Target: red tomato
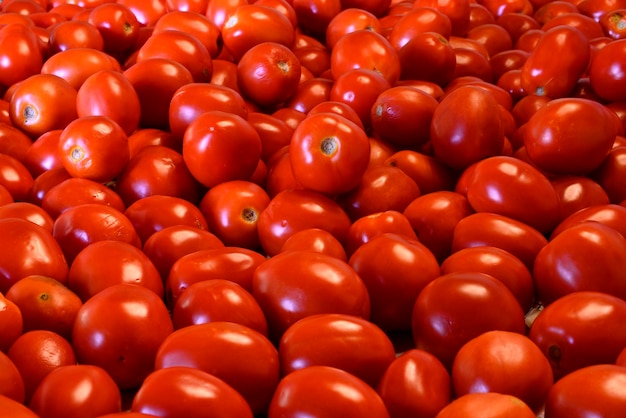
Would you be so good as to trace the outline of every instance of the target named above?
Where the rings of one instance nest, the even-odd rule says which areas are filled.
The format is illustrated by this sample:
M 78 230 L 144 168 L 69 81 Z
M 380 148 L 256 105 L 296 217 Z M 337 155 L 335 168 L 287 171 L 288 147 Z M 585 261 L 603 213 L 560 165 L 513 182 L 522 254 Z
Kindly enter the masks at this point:
M 256 414 L 266 411 L 280 377 L 280 364 L 277 350 L 265 336 L 243 325 L 226 322 L 211 322 L 203 324 L 193 325 L 176 330 L 163 341 L 157 353 L 155 364 L 156 370 L 174 367 L 189 367 L 205 371 L 222 380 L 238 392 L 248 403 L 252 411 Z
M 319 314 L 306 317 L 293 324 L 286 330 L 281 339 L 278 347 L 282 374 L 287 375 L 297 370 L 313 366 L 325 366 L 334 367 L 348 372 L 361 379 L 375 388 L 386 370 L 396 357 L 394 347 L 388 336 L 378 327 L 367 320 L 354 316 L 342 314 Z
M 467 34 L 467 38 L 476 41 L 485 47 L 490 57 L 491 57 L 501 52 L 511 50 L 513 47 L 513 43 L 512 38 L 508 31 L 503 27 L 495 23 L 489 23 L 477 26 L 469 30 Z
M 178 152 L 182 151 L 182 144 L 180 140 L 174 136 L 171 132 L 154 128 L 140 128 L 128 137 L 130 154 L 130 158 L 133 158 L 139 151 L 148 146 L 165 146 Z
M 207 49 L 212 58 L 216 58 L 221 50 L 221 45 L 220 32 L 216 24 L 204 15 L 206 9 L 201 11 L 181 10 L 174 10 L 167 13 L 160 17 L 154 24 L 154 34 L 166 30 L 181 30 L 195 36 Z
M 569 26 L 578 29 L 589 41 L 606 36 L 602 26 L 599 22 L 588 16 L 583 15 L 577 9 L 576 11 L 561 14 L 553 18 L 542 26 L 542 30 L 547 31 L 557 26 Z
M 296 232 L 286 239 L 279 252 L 307 250 L 323 253 L 333 256 L 343 261 L 347 261 L 347 254 L 342 244 L 329 232 L 325 230 L 317 228 L 308 228 Z
M 121 389 L 137 388 L 153 370 L 157 351 L 162 342 L 174 329 L 167 308 L 161 299 L 154 292 L 139 285 L 127 284 L 118 284 L 103 290 L 86 302 L 79 311 L 72 333 L 72 343 L 79 363 L 100 366 L 109 374 Z
M 411 314 L 415 300 L 424 287 L 433 280 L 440 276 L 440 269 L 436 259 L 433 255 L 425 246 L 415 239 L 408 238 L 394 233 L 384 233 L 373 238 L 359 247 L 350 258 L 349 262 L 353 269 L 357 272 L 367 288 L 370 295 L 371 311 L 371 321 L 387 331 L 411 331 Z M 385 262 L 381 263 L 384 258 Z
M 451 25 L 450 18 L 441 11 L 435 8 L 427 6 L 428 7 L 414 7 L 403 13 L 396 23 L 391 29 L 388 35 L 389 40 L 393 47 L 400 51 L 405 46 L 419 35 L 423 33 L 430 32 L 437 34 L 447 41 L 451 34 Z
M 521 69 L 521 80 L 523 89 L 529 94 L 543 95 L 553 98 L 565 97 L 573 90 L 578 80 L 589 65 L 590 55 L 590 48 L 588 39 L 581 31 L 573 27 L 562 25 L 548 30 L 541 36 L 536 46 L 532 51 Z M 553 60 L 554 56 L 559 56 L 559 60 Z
M 381 34 L 381 26 L 377 17 L 369 11 L 358 8 L 345 7 L 331 19 L 326 30 L 325 39 L 325 45 L 330 51 L 334 47 L 338 40 L 344 35 L 348 33 L 363 29 L 370 30 Z
M 358 418 L 366 416 L 372 418 L 389 418 L 389 414 L 382 400 L 372 387 L 352 374 L 336 368 L 325 366 L 311 366 L 293 372 L 283 378 L 277 387 L 268 411 L 268 418 L 277 418 L 287 416 L 322 416 L 331 412 L 346 418 Z
M 407 217 L 401 212 L 391 210 L 368 215 L 360 218 L 354 221 L 349 229 L 346 241 L 346 250 L 351 256 L 357 248 L 384 233 L 395 233 L 404 237 L 417 240 L 417 237 Z
M 33 181 L 26 196 L 26 200 L 37 205 L 41 205 L 44 196 L 48 190 L 66 179 L 72 178 L 62 166 L 53 168 L 38 175 Z M 13 200 L 6 187 L 2 186 L 0 189 L 10 197 L 12 202 Z
M 520 399 L 535 411 L 540 411 L 544 404 L 554 381 L 551 365 L 536 344 L 525 335 L 512 332 L 495 330 L 483 333 L 464 344 L 458 352 L 454 360 L 451 376 L 455 394 L 459 397 L 469 393 L 480 393 L 495 392 L 514 396 Z M 510 378 L 515 375 L 515 379 Z
M 9 112 L 10 102 L 2 100 L 3 112 L 3 118 L 4 116 L 4 110 L 6 110 L 6 120 L 0 124 L 0 152 L 3 154 L 7 154 L 25 164 L 32 173 L 31 166 L 29 162 L 29 152 L 35 142 L 23 132 L 12 125 L 9 119 Z
M 335 84 L 327 78 L 316 77 L 311 79 L 301 82 L 298 87 L 295 94 L 285 103 L 285 107 L 306 114 L 315 106 L 323 102 L 330 100 L 330 93 Z M 295 120 L 300 120 L 304 119 L 304 116 L 300 116 Z M 295 129 L 296 125 L 291 127 Z M 293 111 L 291 115 L 293 118 Z M 289 118 L 293 121 L 295 119 Z
M 45 61 L 41 69 L 41 74 L 50 74 L 55 75 L 64 79 L 77 90 L 90 75 L 102 70 L 115 70 L 119 71 L 121 68 L 119 63 L 109 55 L 96 49 L 84 47 L 72 48 L 55 54 Z
M 398 356 L 387 368 L 378 386 L 377 390 L 391 416 L 435 416 L 452 400 L 450 375 L 441 362 L 433 355 L 423 350 L 411 349 Z
M 626 187 L 624 187 L 623 176 L 624 171 L 626 168 L 626 158 L 624 157 L 626 153 L 626 147 L 619 146 L 612 149 L 608 154 L 606 158 L 594 173 L 592 173 L 592 177 L 601 185 L 608 195 L 611 203 L 620 204 L 626 197 Z
M 268 162 L 271 156 L 282 147 L 289 145 L 294 129 L 284 121 L 275 116 L 259 112 L 253 112 L 248 115 L 248 120 L 259 134 L 262 144 L 261 160 Z M 349 106 L 348 109 L 352 110 Z
M 462 36 L 466 34 L 470 23 L 470 2 L 467 0 L 418 0 L 414 2 L 414 8 L 431 7 L 440 11 L 450 18 L 453 35 Z
M 435 110 L 431 126 L 431 138 L 434 154 L 450 167 L 457 169 L 463 169 L 484 158 L 501 154 L 504 138 L 503 126 L 499 117 L 493 117 L 499 113 L 498 104 L 492 94 L 480 88 L 469 85 L 457 88 L 443 99 Z
M 470 418 L 479 415 L 484 418 L 506 418 L 510 417 L 525 418 L 532 418 L 537 416 L 532 409 L 521 400 L 515 396 L 498 393 L 491 392 L 487 393 L 474 393 L 464 395 L 454 400 L 440 411 L 436 418 Z
M 310 116 L 303 120 L 295 130 L 290 143 L 289 156 L 295 180 L 304 187 L 322 193 L 335 195 L 347 192 L 358 186 L 369 162 L 370 150 L 368 137 L 361 128 L 343 116 L 330 113 L 318 113 Z
M 259 135 L 249 122 L 237 115 L 216 110 L 206 112 L 190 123 L 183 136 L 183 158 L 193 176 L 206 187 L 212 187 L 225 181 L 234 180 L 248 180 L 256 169 L 261 153 L 261 141 Z M 212 170 L 205 169 L 212 166 Z
M 139 34 L 139 30 L 140 24 L 132 10 L 123 4 L 111 3 L 107 2 L 93 8 L 88 15 L 87 22 L 96 27 L 102 36 L 104 43 L 104 50 L 110 53 L 121 53 L 126 52 L 134 46 Z
M 545 416 L 552 418 L 581 418 L 585 416 L 608 416 L 621 414 L 626 400 L 626 393 L 623 388 L 626 381 L 626 373 L 623 367 L 609 364 L 604 364 L 586 367 L 571 373 L 557 382 L 549 394 L 546 405 Z
M 596 206 L 603 206 L 609 204 L 609 198 L 606 191 L 596 182 L 588 177 L 580 176 L 570 176 L 564 175 L 551 180 L 553 186 L 559 198 L 559 218 L 561 222 L 571 215 L 580 210 Z
M 444 86 L 453 79 L 455 71 L 457 58 L 454 50 L 443 34 L 429 31 L 420 33 L 411 38 L 398 50 L 398 54 L 401 66 L 401 80 L 423 80 L 428 81 Z
M 33 30 L 27 26 L 17 23 L 9 23 L 4 25 L 0 30 L 0 43 L 6 46 L 0 52 L 0 84 L 4 89 L 14 84 L 40 72 L 44 61 L 37 37 Z
M 34 182 L 33 177 L 28 170 L 25 165 L 15 158 L 7 154 L 0 154 L 0 183 L 10 194 L 13 200 L 21 201 L 26 199 Z
M 191 418 L 204 418 L 209 410 L 212 417 L 219 418 L 237 417 L 246 418 L 252 418 L 253 414 L 245 399 L 229 385 L 214 375 L 200 370 L 188 367 L 174 367 L 156 370 L 149 375 L 142 384 L 133 399 L 131 411 L 127 417 L 151 416 L 152 412 L 157 410 L 170 416 L 183 416 Z M 145 410 L 146 414 L 136 414 Z
M 253 46 L 242 54 L 237 66 L 237 78 L 240 91 L 245 96 L 261 107 L 271 107 L 284 102 L 296 92 L 301 76 L 301 64 L 294 52 L 285 45 L 275 42 L 262 42 Z
M 0 379 L 0 396 L 5 397 L 21 404 L 23 404 L 25 400 L 25 392 L 23 380 L 19 371 L 13 362 L 5 353 L 4 348 L 0 353 L 0 368 L 1 372 Z M 6 413 L 6 410 L 2 408 L 3 413 Z
M 332 256 L 311 251 L 291 251 L 276 255 L 262 263 L 253 273 L 252 293 L 265 313 L 269 327 L 269 334 L 273 341 L 278 341 L 288 327 L 300 319 L 314 314 L 325 313 L 338 313 L 352 315 L 368 319 L 370 315 L 370 300 L 366 286 L 354 269 L 347 263 Z M 333 278 L 332 282 L 326 279 L 330 274 Z
M 333 18 L 342 11 L 343 6 L 340 0 L 292 0 L 292 4 L 300 27 L 305 33 L 309 33 L 313 36 L 322 40 L 326 33 L 328 27 Z
M 50 188 L 45 194 L 41 203 L 42 208 L 54 219 L 66 210 L 78 205 L 90 203 L 96 203 L 112 207 L 120 211 L 124 211 L 125 207 L 123 202 L 118 194 L 107 186 L 92 180 L 81 178 L 72 177 Z
M 585 291 L 579 291 L 559 298 L 543 309 L 532 324 L 528 335 L 539 347 L 550 362 L 557 381 L 577 369 L 596 364 L 613 364 L 626 344 L 626 334 L 620 325 L 624 320 L 626 313 L 626 301 L 605 293 Z
M 41 207 L 29 202 L 11 202 L 0 206 L 0 219 L 11 218 L 19 218 L 27 220 L 35 224 L 40 226 L 50 233 L 52 230 L 54 221 L 50 215 Z
M 68 417 L 68 414 L 97 416 L 121 411 L 121 396 L 120 389 L 106 371 L 99 367 L 85 364 L 81 365 L 77 364 L 58 367 L 48 374 L 40 383 L 29 404 L 29 408 L 41 416 L 52 418 Z
M 626 237 L 626 225 L 625 221 L 626 217 L 626 209 L 623 205 L 609 204 L 595 205 L 581 210 L 572 214 L 563 220 L 553 231 L 550 238 L 553 238 L 570 227 L 588 221 L 600 223 L 610 227 L 614 229 L 622 235 Z
M 422 195 L 440 191 L 453 190 L 457 180 L 455 172 L 445 165 L 438 159 L 420 152 L 409 150 L 401 150 L 393 152 L 384 160 L 384 164 L 398 167 L 416 182 Z
M 0 409 L 3 413 L 15 418 L 40 418 L 39 416 L 26 406 L 22 403 L 15 400 L 7 396 L 0 394 Z
M 488 157 L 478 162 L 471 168 L 472 172 L 467 187 L 467 200 L 476 212 L 488 212 L 503 215 L 520 221 L 544 233 L 551 231 L 559 220 L 559 202 L 554 188 L 546 176 L 533 166 L 517 158 L 505 156 Z
M 434 355 L 448 368 L 452 366 L 454 358 L 461 347 L 471 339 L 491 330 L 509 331 L 524 334 L 526 330 L 523 311 L 510 290 L 501 282 L 487 274 L 474 272 L 461 272 L 442 275 L 427 284 L 416 299 L 412 315 L 412 334 L 417 348 L 423 349 Z
M 5 353 L 19 336 L 24 332 L 24 318 L 21 309 L 13 300 L 6 298 L 4 294 L 0 292 L 0 352 Z M 6 384 L 2 383 L 0 386 L 3 390 L 0 391 L 5 394 Z M 7 379 L 12 385 L 17 383 L 12 379 Z M 3 370 L 2 376 L 9 376 L 11 373 L 4 374 L 5 370 Z M 20 398 L 20 396 L 9 396 L 12 398 Z M 23 401 L 23 393 L 20 399 L 17 400 Z M 8 391 L 15 393 L 12 389 Z

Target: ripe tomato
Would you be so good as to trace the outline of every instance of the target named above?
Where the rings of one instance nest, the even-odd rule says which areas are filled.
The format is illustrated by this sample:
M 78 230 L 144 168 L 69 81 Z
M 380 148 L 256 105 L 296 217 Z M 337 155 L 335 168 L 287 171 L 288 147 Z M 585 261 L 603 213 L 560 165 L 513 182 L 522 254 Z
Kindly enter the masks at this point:
M 626 167 L 624 155 L 626 154 L 626 147 L 614 147 L 608 154 L 605 160 L 591 176 L 601 185 L 608 195 L 611 203 L 619 204 L 626 199 L 626 187 L 624 187 L 624 183 L 620 180 Z
M 17 307 L 23 319 L 23 332 L 39 329 L 52 331 L 69 340 L 71 336 L 71 331 L 78 311 L 83 303 L 77 295 L 58 280 L 42 275 L 29 275 L 16 282 L 6 293 L 6 299 Z
M 405 150 L 393 151 L 383 161 L 384 164 L 398 167 L 416 182 L 422 195 L 425 195 L 433 192 L 453 190 L 457 180 L 457 174 L 438 159 L 420 152 L 411 150 Z
M 188 367 L 172 367 L 153 371 L 144 381 L 134 397 L 131 408 L 132 412 L 128 413 L 128 418 L 146 416 L 156 410 L 171 416 L 183 416 L 191 418 L 200 418 L 206 416 L 207 410 L 214 418 L 226 418 L 231 417 L 252 418 L 253 414 L 245 399 L 229 385 L 217 377 L 201 370 Z
M 0 351 L 0 396 L 8 398 L 17 402 L 23 404 L 25 400 L 25 394 L 24 383 L 19 371 L 11 359 L 7 356 L 4 351 Z M 2 409 L 5 414 L 6 410 Z
M 31 203 L 41 205 L 43 197 L 48 190 L 57 184 L 71 177 L 61 165 L 60 167 L 55 167 L 38 175 L 33 181 L 25 199 Z M 9 193 L 6 187 L 2 186 L 0 190 L 4 190 L 7 195 Z M 14 199 L 9 195 L 12 200 Z
M 172 10 L 159 18 L 154 25 L 153 33 L 157 33 L 165 30 L 181 30 L 195 36 L 207 49 L 212 58 L 216 58 L 221 50 L 221 35 L 217 25 L 204 14 L 205 10 L 201 11 L 181 10 Z
M 35 33 L 30 27 L 17 23 L 9 23 L 2 26 L 0 30 L 0 42 L 4 46 L 0 52 L 0 86 L 2 86 L 3 90 L 14 84 L 40 72 L 42 70 L 43 58 L 38 39 Z
M 84 303 L 78 313 L 72 334 L 72 343 L 79 363 L 100 366 L 112 377 L 120 389 L 137 388 L 154 368 L 154 362 L 158 348 L 166 337 L 173 332 L 173 326 L 167 309 L 162 299 L 152 291 L 142 286 L 131 284 L 117 284 L 103 290 Z
M 520 399 L 535 411 L 539 411 L 543 406 L 554 381 L 551 365 L 536 344 L 525 335 L 512 332 L 495 330 L 483 333 L 464 344 L 458 352 L 454 360 L 451 374 L 454 391 L 457 397 L 470 393 L 479 393 L 494 392 L 511 395 Z
M 342 10 L 331 19 L 326 30 L 325 39 L 325 46 L 331 51 L 339 39 L 344 35 L 348 33 L 363 29 L 371 30 L 380 34 L 382 29 L 378 19 L 374 14 L 361 8 L 353 8 L 349 7 Z
M 329 232 L 325 230 L 317 228 L 308 228 L 294 233 L 286 240 L 281 247 L 280 252 L 306 250 L 314 251 L 327 254 L 335 257 L 343 261 L 347 261 L 347 257 L 346 252 L 342 244 Z
M 212 187 L 225 181 L 234 180 L 248 180 L 254 173 L 261 155 L 261 141 L 259 135 L 249 122 L 237 115 L 216 110 L 203 113 L 190 123 L 184 133 L 182 154 L 186 164 L 194 177 L 206 187 Z M 212 170 L 205 169 L 212 166 Z
M 471 272 L 447 273 L 436 278 L 424 287 L 415 301 L 412 316 L 412 334 L 417 348 L 423 349 L 434 355 L 448 368 L 452 366 L 454 358 L 461 347 L 470 340 L 487 331 L 500 330 L 525 334 L 526 328 L 524 320 L 524 313 L 511 292 L 502 282 L 484 273 Z
M 268 325 L 263 312 L 253 296 L 240 285 L 230 280 L 224 279 L 211 279 L 191 284 L 179 297 L 172 312 L 172 318 L 175 329 L 179 329 L 192 325 L 213 322 L 232 322 L 245 326 L 258 332 L 264 336 L 268 336 Z
M 325 366 L 334 367 L 350 373 L 375 388 L 387 368 L 396 357 L 394 347 L 388 336 L 377 326 L 365 319 L 346 314 L 319 314 L 304 318 L 291 325 L 282 336 L 278 347 L 282 374 L 287 375 L 297 370 L 313 366 Z
M 623 63 L 622 58 L 626 52 L 626 40 L 617 40 L 610 43 L 595 53 L 592 57 L 589 69 L 589 77 L 593 90 L 603 99 L 609 101 L 618 101 L 622 100 L 626 91 L 626 85 L 623 70 Z
M 453 79 L 456 66 L 456 54 L 452 47 L 445 37 L 439 33 L 430 31 L 418 33 L 407 41 L 399 50 L 398 54 L 401 66 L 401 80 L 423 80 L 435 83 L 438 85 L 444 86 Z M 420 66 L 415 62 L 421 62 Z
M 576 418 L 593 415 L 600 416 L 620 415 L 626 401 L 626 393 L 623 388 L 626 381 L 626 373 L 623 367 L 609 364 L 600 364 L 586 367 L 566 375 L 554 385 L 548 396 L 545 413 L 546 418 L 560 418 L 569 417 Z
M 340 0 L 293 0 L 292 5 L 296 14 L 297 19 L 299 26 L 304 32 L 313 36 L 317 39 L 323 39 L 330 23 L 334 17 L 342 11 L 343 5 Z
M 102 51 L 96 49 L 84 47 L 72 48 L 55 54 L 46 60 L 41 68 L 41 73 L 55 75 L 64 79 L 77 90 L 89 76 L 101 70 L 115 70 L 120 71 L 121 67 L 118 61 Z
M 159 146 L 164 146 L 179 152 L 182 150 L 182 144 L 180 140 L 174 136 L 171 132 L 154 128 L 140 128 L 128 137 L 130 154 L 131 158 L 135 156 L 140 150 L 150 145 Z
M 75 88 L 62 78 L 52 74 L 36 74 L 20 82 L 11 96 L 10 107 L 10 115 L 13 125 L 35 138 L 51 130 L 64 128 L 72 121 L 77 118 L 77 92 Z
M 604 293 L 592 291 L 577 291 L 561 297 L 545 307 L 536 318 L 532 324 L 528 335 L 539 347 L 550 362 L 555 378 L 558 380 L 578 369 L 595 364 L 614 363 L 626 343 L 626 334 L 620 324 L 626 314 L 626 302 L 620 298 Z M 602 340 L 602 344 L 597 343 Z
M 240 394 L 247 402 L 253 412 L 257 414 L 267 410 L 274 390 L 280 379 L 280 365 L 278 351 L 265 336 L 243 325 L 226 322 L 210 322 L 204 324 L 192 325 L 176 330 L 163 341 L 157 353 L 155 364 L 156 370 L 174 367 L 188 367 L 201 370 L 221 379 Z
M 411 314 L 415 300 L 424 287 L 433 280 L 440 276 L 439 266 L 435 257 L 425 246 L 415 239 L 408 238 L 394 233 L 383 233 L 360 246 L 349 259 L 349 263 L 363 281 L 370 295 L 371 309 L 371 321 L 387 331 L 411 331 Z M 385 262 L 381 263 L 382 258 Z
M 366 286 L 356 272 L 349 264 L 329 255 L 310 251 L 290 251 L 273 256 L 258 266 L 253 275 L 252 293 L 265 313 L 269 327 L 269 334 L 273 341 L 278 341 L 288 327 L 300 319 L 314 314 L 325 313 L 338 313 L 352 315 L 368 319 L 370 315 L 370 301 Z M 333 276 L 333 281 L 327 281 L 328 274 Z
M 457 398 L 439 412 L 436 418 L 470 418 L 479 415 L 484 418 L 505 418 L 514 416 L 518 418 L 532 418 L 537 416 L 530 407 L 517 397 L 510 395 L 492 392 L 486 393 L 477 393 L 467 394 Z
M 368 137 L 360 127 L 341 115 L 329 113 L 318 113 L 310 116 L 303 120 L 295 130 L 290 143 L 289 156 L 295 180 L 306 188 L 322 193 L 333 195 L 344 193 L 353 189 L 359 184 L 369 162 L 370 150 Z
M 408 219 L 403 213 L 391 210 L 368 215 L 360 218 L 354 221 L 349 229 L 345 247 L 348 254 L 352 255 L 360 246 L 385 233 L 394 233 L 409 239 L 417 240 L 417 236 Z
M 34 182 L 33 176 L 28 170 L 25 165 L 15 158 L 7 154 L 0 154 L 0 184 L 7 189 L 13 200 L 22 201 L 26 199 Z
M 607 193 L 598 183 L 588 177 L 582 176 L 570 176 L 564 175 L 551 180 L 553 186 L 559 198 L 559 219 L 562 221 L 571 215 L 580 210 L 596 206 L 604 206 L 610 203 Z
M 121 393 L 116 384 L 105 370 L 97 366 L 82 364 L 59 366 L 48 374 L 40 383 L 29 404 L 29 408 L 41 416 L 52 418 L 65 417 L 69 414 L 98 416 L 102 414 L 121 412 Z
M 560 223 L 553 231 L 550 237 L 552 239 L 568 228 L 581 223 L 590 221 L 603 224 L 612 228 L 624 236 L 626 236 L 626 232 L 624 220 L 626 216 L 626 209 L 625 205 L 608 204 L 603 205 L 598 205 L 583 209 L 569 216 Z
M 9 113 L 10 111 L 10 102 L 1 99 L 3 109 L 2 112 L 4 120 L 0 125 L 0 151 L 4 154 L 8 154 L 26 165 L 32 173 L 28 159 L 28 155 L 34 141 L 18 128 L 12 126 Z
M 24 327 L 24 321 L 22 311 L 14 301 L 5 297 L 4 293 L 0 293 L 0 346 L 0 352 L 5 353 L 19 336 L 23 333 Z M 4 384 L 0 387 L 5 388 Z M 23 401 L 23 394 L 21 401 Z M 9 381 L 12 382 L 11 378 Z
M 69 208 L 82 204 L 95 203 L 109 206 L 121 211 L 125 210 L 124 204 L 120 197 L 116 192 L 102 184 L 92 180 L 81 178 L 72 177 L 59 183 L 50 188 L 44 196 L 41 203 L 41 207 L 54 219 Z
M 12 417 L 17 418 L 38 418 L 38 415 L 22 403 L 15 400 L 9 397 L 4 395 L 0 395 L 0 409 L 6 414 Z
M 529 94 L 544 95 L 554 99 L 567 96 L 574 88 L 578 80 L 589 65 L 590 55 L 590 48 L 588 39 L 580 30 L 570 26 L 561 25 L 545 31 L 532 51 L 521 69 L 521 86 Z M 556 55 L 560 56 L 558 60 L 552 59 Z
M 463 169 L 476 162 L 486 157 L 498 155 L 502 152 L 504 140 L 504 132 L 500 117 L 493 117 L 499 113 L 497 101 L 492 94 L 478 87 L 468 85 L 459 87 L 447 95 L 440 103 L 435 110 L 431 125 L 431 140 L 435 157 L 439 158 L 446 164 L 455 169 Z
M 0 219 L 9 218 L 19 218 L 27 220 L 35 224 L 40 226 L 49 232 L 52 232 L 53 224 L 53 220 L 49 214 L 41 207 L 29 202 L 12 202 L 0 206 Z
M 298 87 L 295 94 L 285 103 L 285 107 L 302 113 L 301 117 L 294 118 L 294 114 L 292 111 L 289 119 L 294 122 L 297 120 L 300 122 L 313 107 L 323 102 L 330 100 L 330 92 L 334 85 L 333 81 L 326 78 L 316 77 L 311 79 L 301 82 Z M 291 127 L 295 129 L 296 125 Z

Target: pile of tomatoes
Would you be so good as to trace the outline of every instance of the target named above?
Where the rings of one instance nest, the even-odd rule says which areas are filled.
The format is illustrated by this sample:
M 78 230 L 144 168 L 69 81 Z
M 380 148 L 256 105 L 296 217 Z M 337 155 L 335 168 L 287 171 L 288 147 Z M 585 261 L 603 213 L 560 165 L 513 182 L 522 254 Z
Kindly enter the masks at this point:
M 0 416 L 17 418 L 98 417 L 302 417 L 385 418 L 622 417 L 626 405 L 626 0 L 3 0 L 0 9 Z

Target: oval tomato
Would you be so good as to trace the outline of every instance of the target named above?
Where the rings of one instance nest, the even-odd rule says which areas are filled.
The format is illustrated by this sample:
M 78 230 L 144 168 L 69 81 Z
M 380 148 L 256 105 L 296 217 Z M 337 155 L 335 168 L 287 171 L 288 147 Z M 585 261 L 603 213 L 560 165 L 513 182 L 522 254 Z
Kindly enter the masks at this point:
M 477 393 L 467 394 L 457 398 L 439 412 L 436 418 L 467 418 L 474 417 L 478 414 L 484 418 L 506 418 L 514 416 L 518 418 L 532 418 L 537 416 L 530 407 L 521 400 L 515 396 L 492 392 L 486 393 Z
M 124 211 L 125 207 L 123 201 L 117 193 L 103 184 L 95 181 L 83 178 L 72 177 L 55 185 L 48 190 L 42 199 L 41 206 L 55 220 L 60 214 L 69 209 L 76 206 L 89 203 L 94 204 L 100 204 L 112 207 L 120 211 Z

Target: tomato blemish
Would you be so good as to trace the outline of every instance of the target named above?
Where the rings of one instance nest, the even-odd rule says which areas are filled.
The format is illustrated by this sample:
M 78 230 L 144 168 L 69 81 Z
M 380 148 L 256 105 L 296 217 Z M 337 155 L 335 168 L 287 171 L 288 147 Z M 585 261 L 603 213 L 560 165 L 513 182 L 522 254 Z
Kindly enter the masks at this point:
M 24 123 L 27 124 L 31 123 L 37 119 L 38 113 L 35 107 L 31 105 L 26 105 L 23 110 Z
M 336 153 L 338 148 L 338 144 L 336 138 L 332 137 L 327 137 L 322 140 L 320 144 L 320 149 L 323 154 L 327 156 L 331 156 L 335 154 Z
M 74 161 L 79 161 L 83 159 L 85 155 L 83 148 L 79 146 L 74 146 L 70 151 L 70 158 Z
M 242 211 L 241 216 L 243 220 L 247 223 L 248 223 L 252 224 L 256 222 L 258 217 L 257 211 L 252 208 L 245 207 Z

